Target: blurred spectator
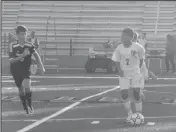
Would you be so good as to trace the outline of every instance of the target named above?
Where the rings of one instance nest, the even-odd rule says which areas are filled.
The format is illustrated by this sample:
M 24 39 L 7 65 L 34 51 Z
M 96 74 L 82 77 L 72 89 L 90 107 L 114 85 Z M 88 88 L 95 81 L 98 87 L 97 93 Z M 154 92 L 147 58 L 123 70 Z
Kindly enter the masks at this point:
M 38 39 L 35 34 L 35 31 L 32 31 L 30 36 L 28 40 L 29 42 L 33 43 L 36 49 L 40 48 L 39 47 L 39 43 L 40 44 Z
M 28 37 L 28 41 L 32 43 L 35 47 L 35 48 L 38 52 L 40 55 L 39 46 L 39 41 L 37 37 L 36 36 L 34 31 L 32 31 L 29 38 Z M 37 72 L 38 66 L 37 67 L 37 62 L 34 56 L 32 56 L 32 63 L 31 68 L 31 72 L 34 76 Z
M 148 45 L 147 42 L 146 37 L 146 33 L 143 33 L 139 36 L 138 41 L 146 50 Z
M 174 59 L 176 51 L 175 47 L 176 49 L 176 40 L 173 35 L 168 34 L 166 38 L 166 44 L 167 42 L 166 47 L 166 52 L 165 61 L 166 69 L 166 73 L 168 73 L 170 68 L 168 67 L 170 66 L 169 61 L 171 63 L 172 67 L 172 73 L 175 73 L 175 64 Z

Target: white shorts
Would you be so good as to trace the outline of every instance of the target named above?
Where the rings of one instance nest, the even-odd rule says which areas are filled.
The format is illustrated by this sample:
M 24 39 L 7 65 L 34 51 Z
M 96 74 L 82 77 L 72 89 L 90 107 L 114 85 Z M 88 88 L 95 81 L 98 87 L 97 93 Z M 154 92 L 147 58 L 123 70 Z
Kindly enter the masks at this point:
M 120 77 L 119 82 L 120 88 L 121 90 L 133 88 L 144 88 L 144 79 L 142 75 L 140 74 L 136 75 L 135 75 L 129 78 L 125 77 Z
M 141 68 L 141 75 L 143 76 L 145 80 L 148 80 L 149 76 L 148 74 L 148 70 L 146 66 L 146 63 L 144 62 Z

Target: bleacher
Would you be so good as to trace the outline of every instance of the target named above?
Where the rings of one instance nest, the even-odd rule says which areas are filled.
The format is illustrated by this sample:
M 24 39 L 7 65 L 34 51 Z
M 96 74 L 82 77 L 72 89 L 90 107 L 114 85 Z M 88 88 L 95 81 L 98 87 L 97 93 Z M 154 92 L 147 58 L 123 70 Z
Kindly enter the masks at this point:
M 129 2 L 127 1 L 84 1 L 76 1 L 72 2 L 60 1 L 61 2 L 47 1 L 43 2 L 39 1 L 34 2 L 27 1 L 19 2 L 4 2 L 3 25 L 3 32 L 11 32 L 17 24 L 23 24 L 27 26 L 30 31 L 34 30 L 39 38 L 41 42 L 41 46 L 45 51 L 45 55 L 52 57 L 58 55 L 70 55 L 70 42 L 74 51 L 72 55 L 87 55 L 89 46 L 90 48 L 98 44 L 101 44 L 110 40 L 119 40 L 121 30 L 125 27 L 130 27 L 134 28 L 137 32 L 146 32 L 149 43 L 151 49 L 154 48 L 163 49 L 165 46 L 165 37 L 166 33 L 172 32 L 176 24 L 176 2 L 161 1 L 160 6 L 160 12 L 157 31 L 157 35 L 154 35 L 157 12 L 157 1 L 152 1 L 148 2 L 134 1 Z
M 110 39 L 118 39 L 120 35 L 120 31 L 126 26 L 130 26 L 139 31 L 141 26 L 141 15 L 143 12 L 143 4 L 137 4 L 134 2 L 130 5 L 125 2 L 120 2 L 118 5 L 117 2 L 108 3 L 104 2 L 97 2 L 94 4 L 91 2 L 77 2 L 73 4 L 69 4 L 65 2 L 63 2 L 56 4 L 53 2 L 48 3 L 43 3 L 37 2 L 39 3 L 24 2 L 22 5 L 18 19 L 18 22 L 27 26 L 32 30 L 36 30 L 38 35 L 41 37 L 41 40 L 46 40 L 45 38 L 46 32 L 47 22 L 47 18 L 49 22 L 48 26 L 49 30 L 47 34 L 48 36 L 47 40 L 47 44 L 53 45 L 53 48 L 56 48 L 58 44 L 60 48 L 64 48 L 69 47 L 70 41 L 70 37 L 72 40 L 73 48 L 78 48 L 83 49 L 91 47 L 96 44 L 100 44 Z M 79 52 L 75 53 L 79 55 Z
M 147 4 L 145 6 L 143 20 L 143 32 L 146 32 L 147 34 L 148 39 L 150 40 L 149 47 L 149 48 L 154 49 L 158 48 L 159 49 L 164 49 L 166 44 L 166 34 L 171 33 L 173 33 L 173 31 L 175 23 L 175 14 L 176 2 L 166 1 L 161 1 L 160 4 L 159 15 L 159 19 L 157 25 L 157 35 L 155 35 L 155 28 L 157 13 L 157 1 L 153 2 L 150 2 Z

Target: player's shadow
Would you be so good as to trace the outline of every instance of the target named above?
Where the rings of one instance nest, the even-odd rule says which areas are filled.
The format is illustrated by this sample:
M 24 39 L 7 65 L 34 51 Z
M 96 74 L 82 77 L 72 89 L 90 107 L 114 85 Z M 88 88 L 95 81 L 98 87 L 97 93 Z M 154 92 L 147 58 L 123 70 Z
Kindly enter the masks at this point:
M 169 103 L 167 104 L 172 103 L 170 104 L 175 103 L 176 103 L 176 94 L 169 92 L 161 92 L 155 91 L 143 90 L 144 96 L 145 97 L 142 97 L 144 103 L 153 103 L 160 104 Z

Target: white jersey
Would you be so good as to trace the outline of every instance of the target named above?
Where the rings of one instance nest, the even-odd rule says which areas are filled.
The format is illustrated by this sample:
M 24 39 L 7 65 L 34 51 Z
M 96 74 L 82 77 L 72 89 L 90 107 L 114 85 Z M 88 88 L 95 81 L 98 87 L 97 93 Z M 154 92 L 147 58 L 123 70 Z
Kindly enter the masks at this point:
M 125 48 L 123 44 L 118 45 L 118 46 L 113 54 L 112 59 L 112 60 L 116 62 L 120 62 L 120 65 L 122 69 L 125 73 L 129 72 L 133 72 L 133 74 L 136 70 L 136 72 L 140 72 L 140 59 L 143 59 L 145 56 L 145 50 L 141 45 L 137 43 L 133 43 L 129 48 Z

